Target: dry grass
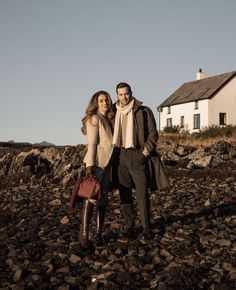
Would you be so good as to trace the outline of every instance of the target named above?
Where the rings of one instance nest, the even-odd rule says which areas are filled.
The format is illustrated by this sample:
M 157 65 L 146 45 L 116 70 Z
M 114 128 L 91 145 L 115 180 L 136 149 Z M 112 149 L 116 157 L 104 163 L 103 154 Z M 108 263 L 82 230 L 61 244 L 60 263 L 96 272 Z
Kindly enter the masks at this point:
M 199 132 L 194 133 L 190 134 L 188 131 L 183 131 L 177 126 L 164 128 L 160 135 L 160 142 L 168 142 L 176 144 L 181 144 L 183 145 L 199 147 L 200 146 L 210 146 L 217 143 L 221 141 L 226 141 L 232 145 L 236 145 L 236 126 L 230 125 L 223 126 L 215 125 L 210 125 L 212 126 L 202 128 Z
M 236 145 L 236 136 L 231 136 L 229 137 L 225 136 L 221 136 L 205 138 L 197 137 L 197 136 L 193 134 L 185 133 L 167 134 L 161 133 L 159 137 L 159 141 L 160 143 L 164 143 L 169 142 L 175 144 L 179 144 L 187 146 L 199 147 L 204 146 L 210 146 L 215 144 L 221 141 L 225 141 L 231 144 L 232 145 Z

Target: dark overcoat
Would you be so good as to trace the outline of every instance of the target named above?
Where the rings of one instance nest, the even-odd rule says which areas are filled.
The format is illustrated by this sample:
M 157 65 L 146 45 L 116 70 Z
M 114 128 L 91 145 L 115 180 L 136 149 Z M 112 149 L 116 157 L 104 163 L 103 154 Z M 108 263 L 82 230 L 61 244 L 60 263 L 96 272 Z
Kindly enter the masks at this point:
M 134 127 L 133 125 L 134 130 L 133 134 L 134 138 L 134 144 L 135 148 L 143 149 L 146 148 L 149 154 L 148 161 L 148 173 L 149 187 L 152 191 L 157 190 L 161 190 L 169 186 L 169 182 L 165 172 L 164 166 L 156 149 L 158 138 L 158 132 L 156 128 L 156 124 L 155 119 L 152 112 L 150 108 L 143 106 L 141 102 L 136 99 L 135 98 L 135 102 L 133 110 L 134 118 Z M 117 178 L 118 176 L 116 171 L 113 177 Z M 117 179 L 115 183 L 113 179 L 113 184 L 117 185 Z M 117 170 L 117 166 L 115 166 L 115 171 Z M 119 150 L 117 150 L 117 154 L 119 154 Z M 116 110 L 115 105 L 113 110 Z
M 148 173 L 149 187 L 151 191 L 162 190 L 163 190 L 169 187 L 170 186 L 168 177 L 167 177 L 164 166 L 158 153 L 156 150 L 154 150 L 151 155 L 148 159 Z

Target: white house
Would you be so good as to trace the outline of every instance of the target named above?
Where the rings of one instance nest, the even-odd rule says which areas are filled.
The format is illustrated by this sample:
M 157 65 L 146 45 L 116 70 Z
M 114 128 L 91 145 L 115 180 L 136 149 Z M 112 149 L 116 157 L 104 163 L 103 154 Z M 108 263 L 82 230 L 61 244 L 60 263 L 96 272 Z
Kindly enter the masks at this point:
M 206 78 L 204 74 L 200 68 L 197 76 L 197 80 L 191 82 L 185 83 L 181 86 L 163 102 L 157 107 L 159 114 L 159 122 L 160 130 L 167 126 L 170 127 L 177 125 L 190 132 L 195 132 L 204 127 L 215 125 L 236 125 L 236 71 L 226 73 Z

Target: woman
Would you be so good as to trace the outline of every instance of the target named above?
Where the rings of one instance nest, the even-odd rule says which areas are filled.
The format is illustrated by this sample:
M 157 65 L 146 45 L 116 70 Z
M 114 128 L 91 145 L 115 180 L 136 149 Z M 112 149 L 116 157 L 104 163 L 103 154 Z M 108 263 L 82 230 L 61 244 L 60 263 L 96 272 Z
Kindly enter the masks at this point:
M 114 114 L 112 110 L 112 101 L 110 95 L 104 91 L 99 91 L 93 95 L 87 108 L 85 117 L 82 120 L 83 127 L 82 128 L 82 132 L 87 135 L 88 147 L 87 152 L 84 158 L 84 161 L 86 165 L 86 175 L 90 175 L 92 174 L 101 182 L 102 192 L 102 197 L 97 203 L 96 232 L 97 230 L 96 239 L 97 244 L 103 244 L 102 231 L 106 212 L 106 208 L 108 201 L 108 194 L 110 187 L 110 180 L 111 160 L 113 151 L 112 140 L 112 126 L 111 124 L 114 117 Z M 80 244 L 85 249 L 88 245 L 89 231 L 90 221 L 92 216 L 94 205 L 96 201 L 88 199 L 83 201 L 83 208 L 81 222 L 81 227 L 79 239 Z

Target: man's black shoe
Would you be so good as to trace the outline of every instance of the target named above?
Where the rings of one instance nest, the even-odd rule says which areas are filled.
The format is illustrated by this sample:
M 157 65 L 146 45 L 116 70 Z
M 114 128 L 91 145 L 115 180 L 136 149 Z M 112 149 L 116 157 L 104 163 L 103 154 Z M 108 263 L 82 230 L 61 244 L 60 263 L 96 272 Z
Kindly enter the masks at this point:
M 99 246 L 103 246 L 104 244 L 104 240 L 101 233 L 97 233 L 95 240 L 96 240 L 96 244 Z
M 124 234 L 124 236 L 128 238 L 129 240 L 133 240 L 137 238 L 137 233 L 134 228 L 131 228 L 127 229 L 127 230 Z
M 145 240 L 149 240 L 153 239 L 153 234 L 151 230 L 152 229 L 146 229 L 145 231 L 144 229 L 143 236 L 143 237 Z

